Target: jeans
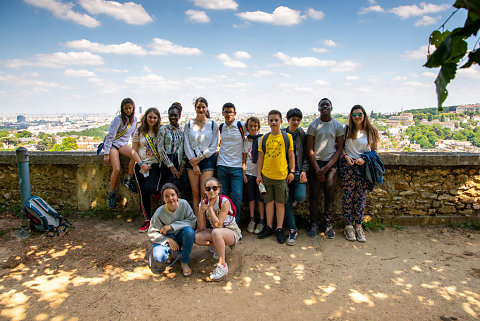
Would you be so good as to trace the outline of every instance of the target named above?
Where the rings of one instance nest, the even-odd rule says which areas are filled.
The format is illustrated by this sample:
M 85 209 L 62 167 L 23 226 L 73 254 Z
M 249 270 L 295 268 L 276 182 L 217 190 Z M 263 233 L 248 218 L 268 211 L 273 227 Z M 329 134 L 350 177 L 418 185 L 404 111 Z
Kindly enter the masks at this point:
M 286 227 L 289 229 L 296 229 L 296 225 L 295 223 L 293 203 L 295 202 L 303 202 L 306 197 L 306 183 L 300 183 L 300 173 L 296 172 L 294 179 L 288 186 L 289 190 L 289 194 L 288 201 L 285 208 L 285 215 Z
M 242 168 L 238 167 L 229 167 L 221 165 L 217 165 L 217 178 L 222 185 L 222 194 L 230 198 L 236 208 L 236 215 L 235 219 L 238 225 L 240 221 L 241 208 L 242 202 L 243 184 L 243 172 Z
M 182 254 L 181 263 L 189 263 L 190 256 L 195 238 L 195 234 L 193 228 L 189 226 L 182 228 L 182 230 L 176 234 L 172 233 L 167 233 L 167 237 L 174 239 L 180 247 L 181 251 L 174 253 Z M 162 263 L 166 261 L 172 251 L 170 247 L 155 243 L 153 246 L 153 256 L 155 260 Z
M 331 226 L 334 212 L 334 200 L 336 184 L 337 180 L 338 164 L 334 164 L 325 174 L 326 180 L 325 182 L 320 182 L 317 177 L 312 165 L 309 171 L 310 193 L 310 216 L 311 224 L 318 224 L 319 216 L 318 201 L 320 197 L 321 190 L 323 187 L 324 203 L 324 211 L 326 226 Z M 321 168 L 327 164 L 327 161 L 317 161 L 320 168 Z

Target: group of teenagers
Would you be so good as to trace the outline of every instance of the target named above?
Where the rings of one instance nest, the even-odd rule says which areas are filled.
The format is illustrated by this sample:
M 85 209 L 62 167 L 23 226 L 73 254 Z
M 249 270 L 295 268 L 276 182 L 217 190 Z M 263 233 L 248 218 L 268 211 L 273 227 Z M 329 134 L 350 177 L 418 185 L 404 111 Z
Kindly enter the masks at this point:
M 121 102 L 120 113 L 112 122 L 104 142 L 104 163 L 112 166 L 108 203 L 111 208 L 116 207 L 116 188 L 120 175 L 120 154 L 130 157 L 129 172 L 123 183 L 133 192 L 139 187 L 140 203 L 145 222 L 138 231 L 147 232 L 152 244 L 152 255 L 155 261 L 170 264 L 180 255 L 183 275 L 190 276 L 192 272 L 188 264 L 193 244 L 208 246 L 218 263 L 210 276 L 210 280 L 219 280 L 229 272 L 225 257 L 225 248 L 234 246 L 243 237 L 239 225 L 242 200 L 244 191 L 248 204 L 250 219 L 247 230 L 262 239 L 275 235 L 280 244 L 294 245 L 298 234 L 295 222 L 294 205 L 306 199 L 306 183 L 310 185 L 310 225 L 307 236 L 315 238 L 319 232 L 319 197 L 322 190 L 324 197 L 325 238 L 334 238 L 335 234 L 332 228 L 335 191 L 339 172 L 341 177 L 343 193 L 342 210 L 346 224 L 344 233 L 347 240 L 365 242 L 365 234 L 362 228 L 367 191 L 373 188 L 371 170 L 378 159 L 376 151 L 379 139 L 378 130 L 370 123 L 364 108 L 359 105 L 352 106 L 346 127 L 332 117 L 332 103 L 327 97 L 320 100 L 318 106 L 320 116 L 309 125 L 306 134 L 300 126 L 303 116 L 299 108 L 290 109 L 287 113 L 288 126 L 282 129 L 283 118 L 279 110 L 271 110 L 268 114 L 268 124 L 271 131 L 264 135 L 259 134 L 261 120 L 252 116 L 244 122 L 236 119 L 236 106 L 226 102 L 221 109 L 225 122 L 219 125 L 210 118 L 207 99 L 199 96 L 194 103 L 196 115 L 181 128 L 179 122 L 182 112 L 182 105 L 176 101 L 168 109 L 168 124 L 161 125 L 161 116 L 157 108 L 148 108 L 137 125 L 134 100 L 126 98 Z M 151 195 L 155 195 L 165 203 L 152 214 Z M 187 177 L 191 187 L 192 204 L 181 198 L 185 191 Z M 288 231 L 286 236 L 283 228 L 284 222 Z M 254 216 L 258 206 L 259 218 Z M 132 136 L 132 145 L 127 144 Z

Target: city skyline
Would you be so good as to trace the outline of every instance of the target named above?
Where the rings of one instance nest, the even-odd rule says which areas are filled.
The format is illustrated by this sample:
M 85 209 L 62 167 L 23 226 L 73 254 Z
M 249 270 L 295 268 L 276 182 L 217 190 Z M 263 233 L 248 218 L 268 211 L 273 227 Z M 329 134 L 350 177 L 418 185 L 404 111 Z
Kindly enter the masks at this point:
M 341 3 L 305 0 L 297 1 L 184 0 L 171 2 L 157 0 L 133 1 L 77 0 L 73 1 L 51 0 L 3 0 L 0 5 L 3 49 L 0 55 L 0 95 L 3 99 L 1 114 L 50 114 L 115 113 L 124 97 L 132 97 L 139 107 L 157 106 L 162 112 L 174 101 L 181 101 L 186 112 L 193 112 L 192 102 L 197 95 L 207 97 L 212 112 L 219 112 L 224 102 L 234 102 L 239 112 L 264 112 L 274 108 L 284 111 L 297 106 L 307 113 L 314 113 L 319 99 L 326 96 L 332 100 L 335 113 L 346 113 L 353 104 L 362 104 L 369 111 L 389 113 L 406 109 L 436 107 L 434 80 L 438 71 L 422 67 L 426 60 L 428 36 L 454 12 L 453 1 L 378 1 L 370 0 Z M 449 96 L 443 106 L 477 103 L 479 97 L 472 88 L 480 79 L 478 65 L 466 70 L 459 70 L 456 77 L 449 86 Z M 463 24 L 465 13 L 462 9 L 445 26 L 449 30 Z

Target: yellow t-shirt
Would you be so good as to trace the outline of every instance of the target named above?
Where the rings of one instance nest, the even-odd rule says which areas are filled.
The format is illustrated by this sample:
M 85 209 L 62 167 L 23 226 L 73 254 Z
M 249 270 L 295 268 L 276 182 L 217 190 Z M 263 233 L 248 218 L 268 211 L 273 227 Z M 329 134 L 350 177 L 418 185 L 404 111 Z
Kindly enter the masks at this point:
M 276 135 L 270 134 L 267 139 L 265 146 L 265 150 L 264 159 L 262 170 L 262 174 L 267 177 L 271 179 L 277 180 L 281 180 L 285 179 L 288 175 L 288 170 L 287 155 L 285 155 L 285 143 L 282 134 Z M 293 140 L 291 134 L 287 133 L 289 141 L 289 152 L 294 150 Z M 262 146 L 263 135 L 259 142 L 259 146 L 258 150 L 263 153 Z

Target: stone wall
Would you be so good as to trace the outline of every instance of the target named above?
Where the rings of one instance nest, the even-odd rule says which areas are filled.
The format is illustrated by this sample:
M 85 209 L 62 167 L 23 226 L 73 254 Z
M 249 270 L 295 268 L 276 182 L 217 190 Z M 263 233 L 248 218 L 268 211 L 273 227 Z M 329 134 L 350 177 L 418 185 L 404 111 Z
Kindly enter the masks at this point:
M 458 221 L 474 219 L 478 220 L 480 216 L 480 154 L 454 153 L 382 153 L 381 156 L 386 168 L 383 185 L 377 186 L 374 191 L 368 194 L 366 214 L 379 220 L 404 224 L 433 223 L 445 223 L 454 220 Z M 30 175 L 32 194 L 40 196 L 61 212 L 81 212 L 118 214 L 130 216 L 140 216 L 138 195 L 130 193 L 121 183 L 118 190 L 117 209 L 113 212 L 108 208 L 107 197 L 109 186 L 110 168 L 103 165 L 103 157 L 93 153 L 75 152 L 52 153 L 30 152 Z M 0 208 L 7 210 L 19 206 L 20 200 L 18 173 L 15 152 L 0 152 Z M 308 201 L 296 205 L 296 212 L 308 221 Z M 341 221 L 341 190 L 338 186 L 336 197 L 336 218 Z M 123 177 L 128 164 L 128 159 L 122 157 Z

